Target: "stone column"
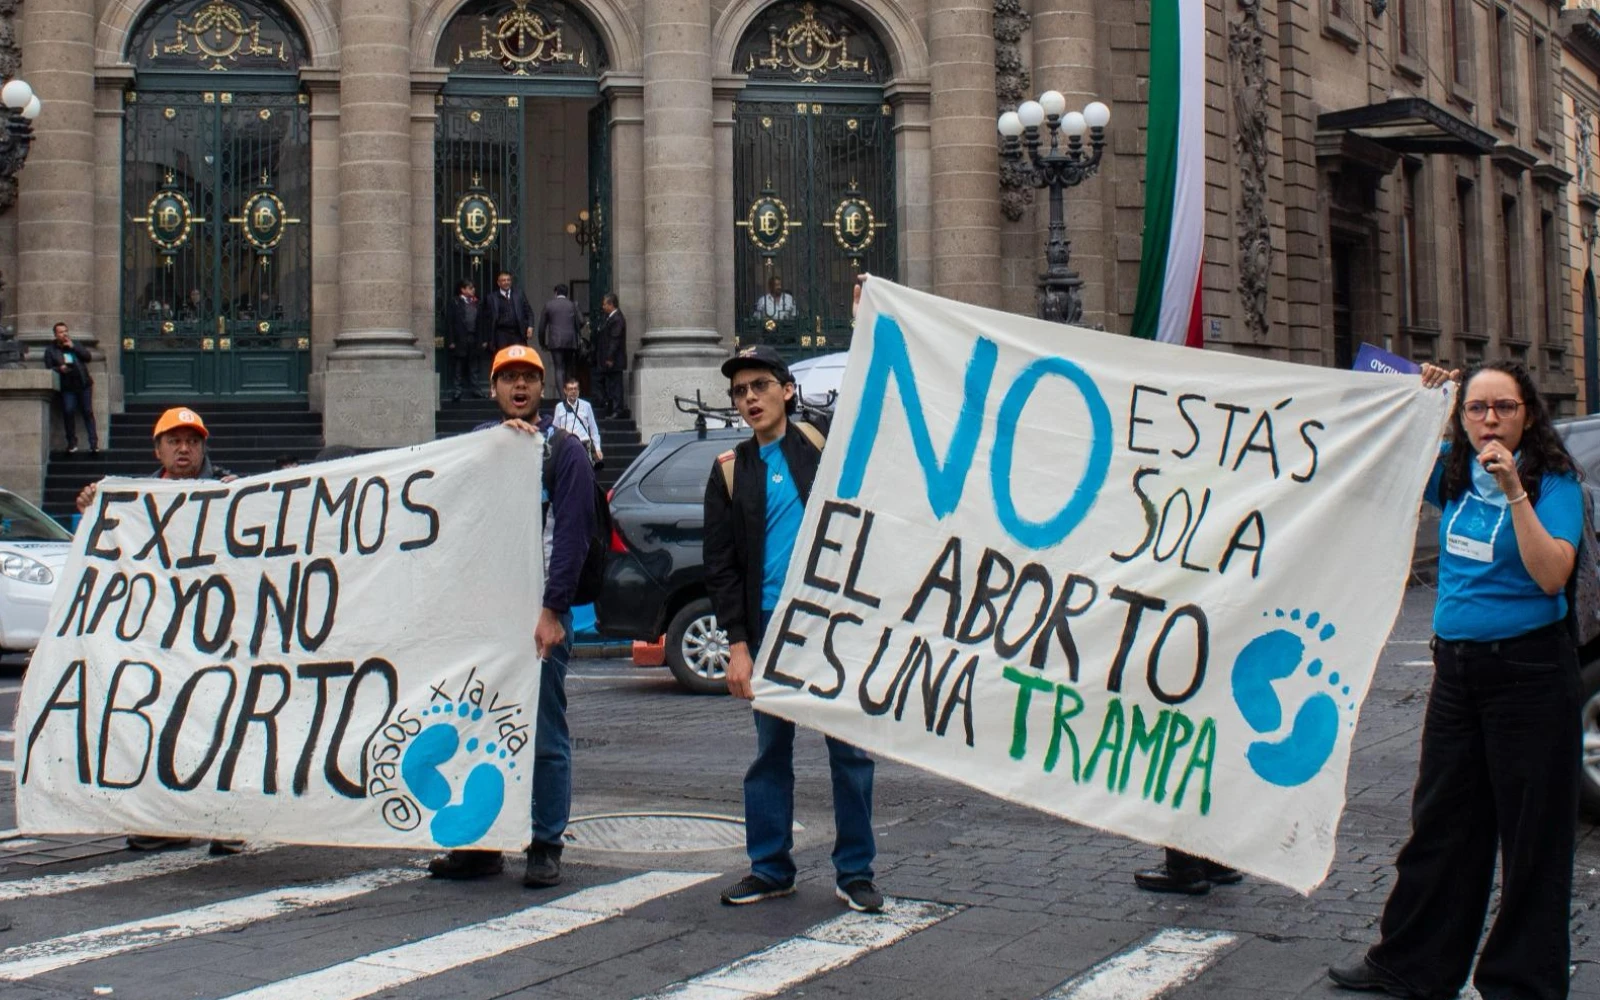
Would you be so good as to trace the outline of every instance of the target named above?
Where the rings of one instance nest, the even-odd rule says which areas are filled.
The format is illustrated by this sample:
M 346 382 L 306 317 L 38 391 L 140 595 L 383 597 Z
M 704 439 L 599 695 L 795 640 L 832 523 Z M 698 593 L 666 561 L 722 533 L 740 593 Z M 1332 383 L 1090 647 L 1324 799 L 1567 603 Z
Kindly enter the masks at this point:
M 42 504 L 44 479 L 51 442 L 52 413 L 55 409 L 55 375 L 37 364 L 37 357 L 30 357 L 34 365 L 24 369 L 0 370 L 0 426 L 6 430 L 0 434 L 0 483 L 35 504 Z M 109 434 L 107 426 L 102 422 L 101 434 Z
M 717 368 L 726 354 L 716 330 L 714 129 L 709 0 L 652 0 L 644 6 L 643 100 L 646 330 L 634 371 L 635 416 L 644 435 L 683 426 L 685 418 L 674 409 L 673 395 L 693 395 L 697 388 L 713 394 L 726 388 Z
M 933 5 L 928 16 L 931 93 L 930 109 L 933 289 L 937 294 L 983 306 L 998 307 L 1001 288 L 1001 256 L 997 142 L 995 138 L 996 102 L 992 3 L 965 0 Z
M 897 239 L 900 257 L 898 275 L 890 275 L 894 280 L 920 290 L 931 291 L 933 287 L 932 242 L 933 211 L 930 194 L 931 136 L 929 121 L 930 100 L 928 84 L 892 83 L 884 95 L 894 109 Z
M 612 201 L 609 221 L 613 270 L 613 284 L 628 327 L 627 357 L 634 359 L 644 336 L 647 313 L 645 295 L 645 236 L 643 184 L 643 98 L 642 77 L 628 74 L 606 73 L 601 80 L 602 93 L 610 100 L 610 145 L 612 176 Z
M 35 0 L 21 9 L 22 74 L 44 104 L 25 166 L 18 176 L 18 266 L 14 284 L 19 336 L 30 345 L 30 361 L 36 363 L 56 321 L 67 321 L 75 337 L 87 346 L 99 348 L 101 331 L 95 330 L 95 181 L 96 137 L 93 44 L 96 12 L 94 0 Z M 105 414 L 104 388 L 96 394 L 100 414 Z M 97 377 L 104 373 L 98 361 L 92 369 Z
M 418 349 L 413 323 L 412 94 L 410 76 L 410 5 L 405 3 L 348 4 L 341 10 L 340 153 L 339 225 L 340 229 L 339 334 L 327 361 L 322 393 L 325 441 L 330 444 L 385 448 L 432 439 L 438 388 L 425 353 Z
M 735 225 L 734 185 L 735 135 L 734 105 L 747 77 L 740 75 L 719 75 L 714 78 L 715 191 L 714 226 L 715 281 L 717 292 L 716 329 L 726 350 L 731 351 L 734 344 L 736 316 L 735 268 L 738 234 Z
M 1078 110 L 1095 99 L 1111 104 L 1110 95 L 1098 92 L 1096 18 L 1094 0 L 1035 0 L 1032 16 L 1033 96 L 1053 88 L 1064 95 L 1068 110 Z M 1112 201 L 1107 188 L 1114 182 L 1114 151 L 1108 149 L 1099 175 L 1064 193 L 1067 234 L 1071 242 L 1071 266 L 1083 277 L 1082 296 L 1085 326 L 1106 323 L 1105 215 Z M 1044 248 L 1048 235 L 1048 193 L 1040 190 L 1035 200 L 1036 261 L 1040 270 L 1044 268 Z M 1136 128 L 1131 112 L 1126 118 L 1114 118 L 1111 128 Z
M 411 296 L 412 328 L 418 332 L 418 346 L 425 354 L 428 371 L 437 373 L 436 356 L 443 329 L 438 329 L 435 296 L 437 209 L 435 205 L 435 137 L 439 99 L 448 73 L 443 71 L 416 74 L 412 81 L 411 147 L 412 188 L 411 225 Z
M 311 225 L 311 376 L 309 380 L 310 408 L 323 412 L 328 356 L 335 346 L 340 320 L 340 257 L 339 195 L 340 189 L 339 83 L 337 70 L 303 69 L 300 77 L 310 96 Z
M 125 89 L 134 76 L 130 67 L 103 68 L 96 81 L 95 144 L 98 156 L 95 171 L 94 229 L 95 238 L 93 318 L 86 329 L 96 333 L 105 372 L 96 373 L 93 404 L 103 435 L 109 436 L 110 414 L 122 412 L 124 387 L 121 369 L 121 277 L 123 224 L 122 195 L 123 136 Z

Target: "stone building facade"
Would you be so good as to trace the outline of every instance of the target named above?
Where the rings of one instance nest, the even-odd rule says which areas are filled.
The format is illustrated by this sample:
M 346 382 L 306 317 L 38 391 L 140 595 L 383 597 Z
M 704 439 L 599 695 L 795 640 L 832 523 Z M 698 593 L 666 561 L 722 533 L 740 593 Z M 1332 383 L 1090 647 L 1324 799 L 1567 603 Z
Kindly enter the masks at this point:
M 1031 313 L 1046 229 L 1044 197 L 1009 185 L 996 151 L 995 114 L 1046 88 L 1113 109 L 1101 173 L 1068 193 L 1068 223 L 1088 323 L 1126 331 L 1134 309 L 1139 263 L 1150 0 L 372 0 L 26 0 L 16 16 L 25 76 L 46 103 L 15 209 L 0 218 L 0 272 L 7 276 L 6 308 L 24 338 L 41 343 L 59 318 L 104 353 L 103 405 L 114 413 L 129 399 L 304 398 L 323 413 L 327 441 L 371 447 L 414 442 L 432 435 L 443 302 L 463 277 L 485 290 L 504 267 L 537 305 L 559 281 L 585 306 L 614 289 L 629 320 L 632 407 L 646 433 L 679 424 L 671 395 L 721 389 L 714 366 L 738 341 L 773 340 L 800 354 L 847 344 L 850 283 L 862 269 L 964 301 Z M 1559 6 L 1533 0 L 1183 0 L 1207 4 L 1207 235 L 1203 298 L 1207 347 L 1344 367 L 1362 341 L 1452 363 L 1498 354 L 1525 358 L 1565 410 L 1578 404 L 1569 257 L 1582 210 L 1570 184 L 1568 34 Z
M 1572 354 L 1577 377 L 1578 413 L 1600 412 L 1600 311 L 1597 307 L 1595 268 L 1596 214 L 1600 209 L 1600 178 L 1596 172 L 1596 131 L 1600 126 L 1600 12 L 1586 4 L 1561 12 L 1563 47 L 1561 89 L 1562 110 L 1567 122 L 1563 142 L 1573 178 L 1567 193 L 1568 224 L 1565 236 L 1570 263 L 1567 310 L 1572 333 Z

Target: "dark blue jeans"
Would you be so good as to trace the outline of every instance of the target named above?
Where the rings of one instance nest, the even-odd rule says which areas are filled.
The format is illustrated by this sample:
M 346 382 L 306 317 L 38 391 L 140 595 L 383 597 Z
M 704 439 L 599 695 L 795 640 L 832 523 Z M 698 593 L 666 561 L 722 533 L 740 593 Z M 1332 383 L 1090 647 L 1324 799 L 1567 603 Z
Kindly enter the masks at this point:
M 1576 656 L 1563 623 L 1495 644 L 1434 641 L 1435 676 L 1425 715 L 1419 772 L 1412 805 L 1412 835 L 1397 857 L 1397 878 L 1381 918 L 1381 940 L 1368 952 L 1369 961 L 1405 981 L 1423 998 L 1454 998 L 1467 979 L 1487 913 L 1499 854 L 1502 887 L 1499 911 L 1479 957 L 1473 981 L 1485 1000 L 1560 1000 L 1568 995 L 1569 927 L 1581 752 L 1581 687 Z
M 571 798 L 571 746 L 566 714 L 567 703 L 565 681 L 572 645 L 572 614 L 568 612 L 560 616 L 565 634 L 564 642 L 550 650 L 542 668 L 535 735 L 534 792 L 532 808 L 533 839 L 537 844 L 560 845 L 570 816 Z
M 794 770 L 793 765 L 794 723 L 757 711 L 753 712 L 757 733 L 757 753 L 744 778 L 744 799 L 748 851 L 752 873 L 772 884 L 789 885 L 797 874 L 792 852 Z M 871 824 L 874 762 L 863 750 L 831 737 L 826 737 L 831 775 L 836 837 L 832 857 L 838 886 L 874 875 L 875 841 Z M 763 612 L 763 635 L 771 612 Z
M 98 435 L 92 405 L 92 387 L 61 391 L 61 399 L 66 443 L 69 448 L 76 447 L 75 415 L 81 415 L 91 449 L 98 449 Z

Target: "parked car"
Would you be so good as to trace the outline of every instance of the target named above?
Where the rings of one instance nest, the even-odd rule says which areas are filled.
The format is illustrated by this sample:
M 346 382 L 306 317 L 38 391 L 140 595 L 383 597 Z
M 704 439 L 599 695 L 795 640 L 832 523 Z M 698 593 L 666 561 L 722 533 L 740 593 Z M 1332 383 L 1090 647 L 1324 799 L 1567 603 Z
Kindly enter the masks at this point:
M 610 498 L 614 531 L 601 594 L 595 604 L 596 628 L 602 635 L 653 643 L 664 636 L 666 664 L 680 684 L 695 693 L 724 693 L 728 646 L 725 633 L 719 628 L 705 587 L 702 555 L 704 490 L 717 455 L 750 435 L 745 429 L 672 432 L 657 435 L 617 481 Z
M 1584 697 L 1583 707 L 1581 804 L 1584 812 L 1592 821 L 1600 822 L 1600 639 L 1582 649 L 1579 656 Z M 1585 480 L 1590 486 L 1600 486 L 1600 415 L 1556 421 L 1556 425 L 1569 451 L 1582 468 Z
M 33 505 L 14 493 L 0 489 L 0 652 L 28 652 L 35 647 L 47 625 L 50 606 L 69 552 L 72 536 L 59 524 Z

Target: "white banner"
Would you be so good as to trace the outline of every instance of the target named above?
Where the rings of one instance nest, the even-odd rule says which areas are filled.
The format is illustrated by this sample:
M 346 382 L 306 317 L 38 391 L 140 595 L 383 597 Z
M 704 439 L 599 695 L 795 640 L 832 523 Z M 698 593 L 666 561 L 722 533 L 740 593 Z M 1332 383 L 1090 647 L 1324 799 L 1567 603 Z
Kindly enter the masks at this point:
M 18 824 L 27 833 L 143 833 L 376 847 L 521 849 L 528 842 L 539 665 L 532 637 L 542 596 L 539 441 L 509 430 L 498 430 L 233 481 L 106 479 L 80 524 L 51 612 L 51 628 L 29 664 L 17 720 Z
M 873 278 L 863 295 L 839 405 L 780 602 L 764 640 L 755 682 L 757 708 L 1073 821 L 1209 857 L 1308 892 L 1324 879 L 1332 859 L 1353 733 L 1376 661 L 1399 609 L 1413 549 L 1420 498 L 1451 398 L 1406 379 L 1257 360 L 1110 335 L 962 305 Z

